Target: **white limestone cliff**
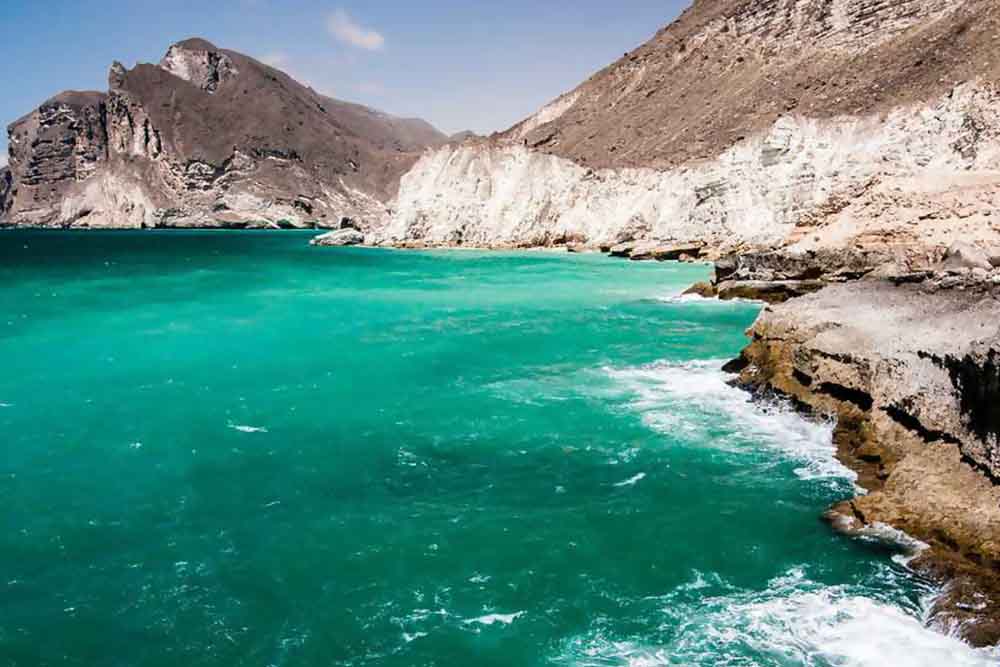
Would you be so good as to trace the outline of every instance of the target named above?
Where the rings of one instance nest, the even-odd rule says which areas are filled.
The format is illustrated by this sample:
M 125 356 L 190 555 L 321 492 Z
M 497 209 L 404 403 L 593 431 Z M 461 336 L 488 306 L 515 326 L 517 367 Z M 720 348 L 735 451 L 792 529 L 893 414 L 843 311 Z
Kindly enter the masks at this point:
M 798 225 L 830 224 L 856 200 L 901 181 L 922 184 L 925 199 L 937 182 L 943 188 L 972 179 L 983 185 L 1000 184 L 1000 97 L 994 89 L 969 82 L 933 104 L 895 110 L 886 116 L 850 117 L 816 120 L 794 115 L 783 116 L 768 132 L 744 139 L 717 158 L 663 171 L 645 168 L 595 170 L 512 143 L 468 143 L 428 152 L 402 180 L 392 222 L 377 235 L 381 243 L 394 244 L 419 241 L 434 245 L 529 246 L 577 242 L 598 245 L 634 240 L 703 241 L 718 247 L 775 245 L 786 239 Z

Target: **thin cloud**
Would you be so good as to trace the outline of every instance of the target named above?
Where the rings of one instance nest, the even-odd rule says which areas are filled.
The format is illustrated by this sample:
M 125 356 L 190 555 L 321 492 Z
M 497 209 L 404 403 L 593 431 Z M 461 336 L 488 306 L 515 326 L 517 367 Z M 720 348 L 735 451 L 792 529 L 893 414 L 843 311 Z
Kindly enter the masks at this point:
M 0 170 L 8 165 L 8 156 L 5 150 L 0 156 Z
M 261 62 L 269 66 L 279 69 L 286 68 L 290 62 L 290 58 L 287 53 L 279 52 L 273 52 L 267 54 L 260 58 Z
M 357 87 L 360 93 L 370 95 L 381 95 L 385 93 L 385 86 L 377 82 L 369 81 L 371 82 L 361 82 Z
M 331 35 L 340 42 L 359 48 L 371 51 L 381 50 L 385 44 L 385 37 L 375 30 L 361 26 L 344 9 L 338 9 L 328 18 L 327 27 Z

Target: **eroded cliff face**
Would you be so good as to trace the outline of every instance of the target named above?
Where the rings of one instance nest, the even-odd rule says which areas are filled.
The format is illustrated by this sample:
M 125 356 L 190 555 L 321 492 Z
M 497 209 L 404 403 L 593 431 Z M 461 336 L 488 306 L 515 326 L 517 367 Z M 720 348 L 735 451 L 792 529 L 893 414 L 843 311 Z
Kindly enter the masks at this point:
M 869 535 L 881 525 L 892 525 L 931 546 L 913 564 L 919 570 L 949 583 L 934 612 L 938 624 L 984 646 L 1000 641 L 1000 479 L 1000 450 L 997 446 L 997 351 L 1000 347 L 1000 289 L 989 281 L 942 291 L 923 285 L 898 286 L 874 281 L 838 285 L 766 310 L 750 331 L 753 341 L 742 356 L 740 382 L 758 393 L 779 392 L 811 410 L 837 418 L 835 437 L 841 459 L 861 473 L 860 484 L 870 492 L 834 508 L 829 517 L 836 526 L 850 534 Z
M 991 0 L 700 0 L 652 38 L 504 136 L 542 151 L 595 167 L 671 167 L 716 156 L 745 137 L 766 132 L 782 115 L 797 114 L 816 119 L 881 114 L 903 107 L 935 104 L 959 82 L 976 80 L 996 82 L 1000 73 L 995 37 L 1000 20 L 1000 8 Z
M 935 218 L 940 244 L 971 228 L 992 239 L 1000 219 L 990 219 L 1000 185 L 1000 95 L 993 87 L 972 83 L 960 86 L 932 104 L 897 109 L 887 115 L 817 119 L 796 115 L 783 116 L 762 134 L 743 139 L 716 158 L 666 170 L 648 168 L 594 169 L 514 143 L 468 143 L 444 148 L 424 156 L 402 180 L 395 216 L 381 236 L 385 243 L 425 242 L 444 245 L 529 246 L 574 242 L 607 245 L 639 239 L 703 242 L 721 252 L 800 241 L 815 246 L 852 244 L 888 207 L 900 212 L 902 200 L 912 205 L 893 219 L 893 233 L 909 231 L 911 241 L 933 237 L 910 223 Z M 982 201 L 959 214 L 940 200 L 943 191 L 963 185 L 981 188 Z M 859 201 L 883 202 L 861 211 Z M 936 206 L 939 216 L 928 215 Z
M 194 39 L 172 45 L 159 65 L 139 65 L 129 70 L 117 62 L 110 68 L 108 93 L 69 93 L 58 96 L 9 127 L 13 197 L 3 219 L 10 225 L 97 227 L 168 227 L 339 226 L 345 218 L 367 228 L 386 224 L 388 202 L 395 194 L 399 176 L 413 164 L 424 147 L 442 145 L 447 138 L 422 121 L 402 119 L 319 95 L 283 73 L 236 52 L 219 49 L 204 40 Z
M 64 199 L 73 196 L 85 181 L 96 173 L 107 161 L 107 135 L 105 127 L 106 95 L 96 92 L 67 92 L 53 98 L 42 105 L 34 112 L 16 122 L 9 130 L 9 189 L 8 210 L 26 224 L 46 224 L 60 208 Z
M 1000 145 L 1000 6 L 991 0 L 700 0 L 646 43 L 503 134 L 426 155 L 402 181 L 393 222 L 380 237 L 384 243 L 471 244 L 489 246 L 547 245 L 565 242 L 604 245 L 631 240 L 703 242 L 718 252 L 801 243 L 819 247 L 850 246 L 854 241 L 924 239 L 943 245 L 969 232 L 993 239 L 997 229 L 990 221 L 968 219 L 968 202 L 993 207 L 1000 182 L 997 158 Z M 922 220 L 933 220 L 934 234 L 923 235 Z

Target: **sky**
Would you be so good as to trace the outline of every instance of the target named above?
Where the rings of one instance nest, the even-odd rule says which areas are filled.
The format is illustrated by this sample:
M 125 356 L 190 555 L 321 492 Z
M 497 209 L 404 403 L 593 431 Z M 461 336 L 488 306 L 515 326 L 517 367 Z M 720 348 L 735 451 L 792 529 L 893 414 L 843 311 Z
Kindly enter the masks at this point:
M 70 0 L 5 0 L 0 27 L 0 66 L 4 71 L 0 101 L 0 126 L 11 123 L 63 89 L 106 90 L 108 66 L 116 59 L 130 67 L 139 62 L 158 62 L 170 44 L 193 35 L 207 39 L 217 46 L 245 53 L 279 68 L 327 95 L 368 105 L 397 115 L 424 118 L 449 134 L 469 129 L 483 134 L 507 128 L 646 40 L 680 13 L 688 0 L 490 0 L 331 0 L 172 0 L 168 2 L 109 0 L 93 3 Z M 7 134 L 0 131 L 0 165 L 6 161 Z

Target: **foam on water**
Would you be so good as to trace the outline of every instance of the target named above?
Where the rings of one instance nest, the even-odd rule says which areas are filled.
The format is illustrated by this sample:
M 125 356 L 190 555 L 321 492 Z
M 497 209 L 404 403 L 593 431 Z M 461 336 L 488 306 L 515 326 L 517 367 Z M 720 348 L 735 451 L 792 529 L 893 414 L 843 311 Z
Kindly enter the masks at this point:
M 254 434 L 269 433 L 267 428 L 244 425 L 228 424 L 228 427 L 239 432 L 249 434 Z
M 622 482 L 615 484 L 615 487 L 619 488 L 633 486 L 641 481 L 647 477 L 646 473 L 639 473 L 631 478 Z
M 857 531 L 857 535 L 861 539 L 876 543 L 888 545 L 901 549 L 902 553 L 893 556 L 893 561 L 905 567 L 922 552 L 931 547 L 927 544 L 911 536 L 903 531 L 883 523 L 875 523 L 864 527 Z
M 671 294 L 673 295 L 660 296 L 657 300 L 663 303 L 682 305 L 686 304 L 731 306 L 735 304 L 761 304 L 765 302 L 750 299 L 738 298 L 723 300 L 716 297 L 707 297 L 697 294 Z
M 521 611 L 513 614 L 492 614 L 486 615 L 476 618 L 464 620 L 462 624 L 469 625 L 476 625 L 491 626 L 496 624 L 509 625 L 524 615 L 525 612 Z
M 787 665 L 810 667 L 981 667 L 996 665 L 1000 655 L 998 649 L 976 650 L 956 638 L 928 629 L 918 616 L 858 593 L 848 587 L 819 585 L 806 579 L 800 569 L 772 582 L 768 590 L 761 592 L 740 591 L 695 601 L 672 601 L 668 595 L 662 614 L 668 626 L 677 630 L 667 633 L 661 645 L 634 639 L 614 640 L 600 631 L 570 640 L 553 662 L 582 667 L 622 667 L 750 665 L 757 667 L 781 667 Z
M 789 406 L 781 403 L 762 404 L 743 391 L 726 383 L 731 378 L 722 371 L 723 360 L 701 360 L 687 362 L 660 362 L 644 366 L 619 369 L 606 367 L 605 372 L 620 390 L 630 397 L 630 408 L 640 413 L 645 424 L 658 431 L 689 442 L 704 442 L 706 434 L 724 427 L 725 435 L 712 439 L 714 446 L 736 453 L 747 451 L 748 447 L 764 444 L 802 464 L 795 472 L 801 479 L 819 479 L 856 480 L 856 474 L 838 461 L 832 441 L 833 424 L 805 419 Z

